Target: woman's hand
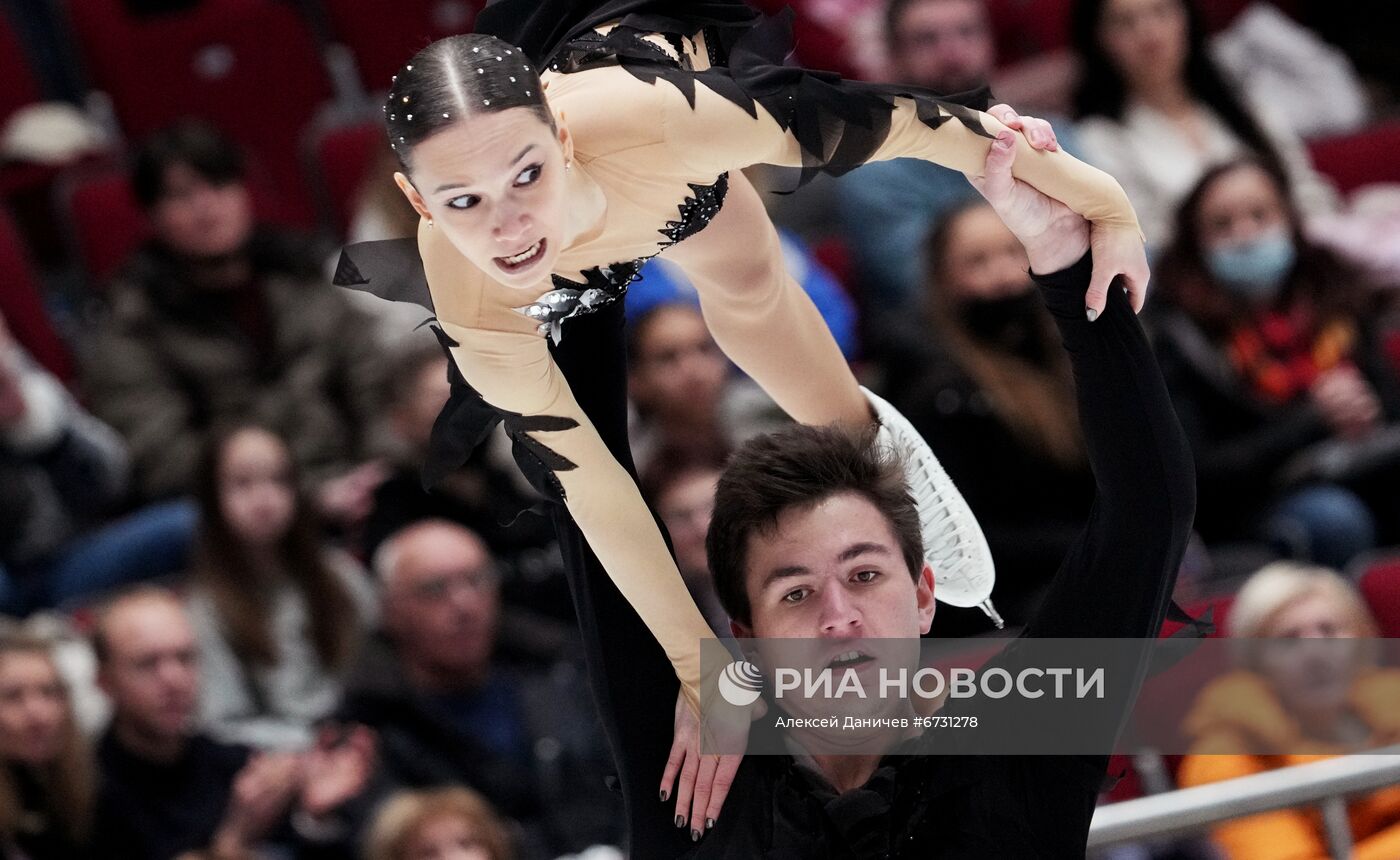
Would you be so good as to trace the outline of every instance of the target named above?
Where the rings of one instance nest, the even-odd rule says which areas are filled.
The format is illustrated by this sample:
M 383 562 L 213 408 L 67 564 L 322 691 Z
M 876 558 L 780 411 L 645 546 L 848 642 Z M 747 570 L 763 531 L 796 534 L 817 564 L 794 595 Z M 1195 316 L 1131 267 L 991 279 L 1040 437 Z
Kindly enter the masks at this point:
M 1094 261 L 1093 273 L 1086 299 L 1086 314 L 1092 321 L 1104 310 L 1108 288 L 1115 277 L 1122 275 L 1135 310 L 1142 310 L 1149 272 L 1141 236 L 1134 229 L 1094 226 L 1063 204 L 1011 175 L 1016 152 L 1014 132 L 1001 131 L 989 150 L 982 174 L 969 179 L 1026 248 L 1032 271 L 1045 275 L 1076 263 L 1092 245 Z M 1034 149 L 1059 148 L 1045 120 L 1020 116 L 1007 105 L 996 105 L 987 113 L 1025 135 Z
M 703 735 L 699 718 L 690 707 L 683 695 L 678 695 L 675 713 L 673 744 L 661 779 L 660 796 L 663 802 L 671 798 L 673 785 L 675 789 L 675 822 L 677 827 L 690 826 L 692 841 L 698 841 L 717 819 L 743 756 L 739 754 L 717 755 L 701 753 Z M 727 736 L 721 739 L 714 738 L 715 726 L 710 726 L 711 741 L 726 749 L 737 749 L 740 743 L 746 746 L 751 710 L 728 708 L 717 703 L 706 723 L 712 723 L 720 718 L 720 708 L 732 718 L 719 730 Z M 759 708 L 751 711 L 754 719 L 767 709 Z

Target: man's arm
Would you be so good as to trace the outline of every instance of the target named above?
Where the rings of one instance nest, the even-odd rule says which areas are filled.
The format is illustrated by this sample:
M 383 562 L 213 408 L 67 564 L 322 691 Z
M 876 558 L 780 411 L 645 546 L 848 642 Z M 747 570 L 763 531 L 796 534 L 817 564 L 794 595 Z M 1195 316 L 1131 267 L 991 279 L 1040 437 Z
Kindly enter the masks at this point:
M 1041 637 L 1155 637 L 1163 620 L 1194 517 L 1196 498 L 1192 457 L 1146 337 L 1123 291 L 1111 288 L 1105 313 L 1092 323 L 1086 318 L 1083 299 L 1091 271 L 1090 254 L 1056 274 L 1034 276 L 1057 324 L 1074 373 L 1080 420 L 1098 493 L 1087 526 L 1068 553 L 1026 635 Z

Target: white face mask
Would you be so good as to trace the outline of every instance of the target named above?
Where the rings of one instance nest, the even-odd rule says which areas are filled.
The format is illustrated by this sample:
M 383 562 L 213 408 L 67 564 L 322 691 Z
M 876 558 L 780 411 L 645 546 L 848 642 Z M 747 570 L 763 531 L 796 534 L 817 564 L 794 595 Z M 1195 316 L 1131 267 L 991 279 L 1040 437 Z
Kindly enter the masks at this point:
M 1285 228 L 1279 227 L 1247 242 L 1221 246 L 1206 252 L 1205 261 L 1211 274 L 1234 294 L 1251 299 L 1271 299 L 1277 294 L 1296 263 L 1297 249 L 1292 237 Z

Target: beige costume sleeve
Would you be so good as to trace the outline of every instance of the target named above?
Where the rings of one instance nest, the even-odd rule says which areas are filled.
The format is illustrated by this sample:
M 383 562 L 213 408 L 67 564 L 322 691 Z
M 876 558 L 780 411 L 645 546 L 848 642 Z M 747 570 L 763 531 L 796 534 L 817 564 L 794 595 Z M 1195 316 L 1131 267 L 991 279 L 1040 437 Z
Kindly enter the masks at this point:
M 529 436 L 576 466 L 555 471 L 568 511 L 615 584 L 663 648 L 676 671 L 684 695 L 698 714 L 701 684 L 700 639 L 714 637 L 692 599 L 639 490 L 627 471 L 615 460 L 576 401 L 535 322 L 490 300 L 490 291 L 509 289 L 490 282 L 440 235 L 420 226 L 419 245 L 441 328 L 459 345 L 450 351 L 467 382 L 494 408 L 527 416 L 548 416 L 572 419 L 578 426 L 560 431 L 531 431 Z M 521 290 L 519 304 L 528 304 L 534 297 Z
M 694 108 L 675 87 L 659 82 L 662 120 L 671 151 L 699 175 L 710 175 L 759 163 L 796 167 L 804 166 L 803 153 L 795 137 L 783 128 L 758 102 L 753 105 L 756 116 L 697 81 Z M 1138 221 L 1128 198 L 1114 178 L 1062 151 L 1033 150 L 1023 135 L 1014 136 L 1018 149 L 1012 174 L 1096 224 L 1138 230 Z M 903 157 L 920 158 L 973 176 L 981 172 L 992 138 L 978 134 L 950 115 L 935 130 L 921 122 L 912 99 L 896 97 L 887 138 L 866 161 L 880 161 Z M 991 136 L 1008 127 L 986 113 L 971 111 Z M 629 75 L 625 70 L 617 69 L 617 75 Z

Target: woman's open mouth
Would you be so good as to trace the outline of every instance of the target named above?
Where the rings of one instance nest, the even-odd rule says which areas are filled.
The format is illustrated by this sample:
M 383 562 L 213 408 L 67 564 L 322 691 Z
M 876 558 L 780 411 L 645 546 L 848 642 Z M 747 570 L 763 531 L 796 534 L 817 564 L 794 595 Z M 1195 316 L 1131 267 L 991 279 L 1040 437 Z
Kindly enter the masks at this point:
M 511 256 L 492 258 L 496 265 L 503 271 L 509 274 L 514 274 L 528 269 L 542 258 L 547 244 L 546 239 L 541 239 L 521 252 Z

